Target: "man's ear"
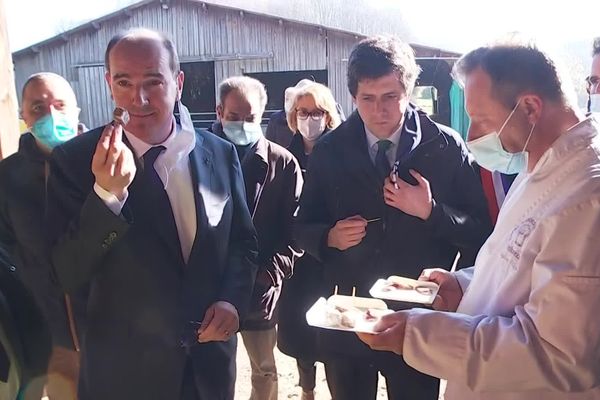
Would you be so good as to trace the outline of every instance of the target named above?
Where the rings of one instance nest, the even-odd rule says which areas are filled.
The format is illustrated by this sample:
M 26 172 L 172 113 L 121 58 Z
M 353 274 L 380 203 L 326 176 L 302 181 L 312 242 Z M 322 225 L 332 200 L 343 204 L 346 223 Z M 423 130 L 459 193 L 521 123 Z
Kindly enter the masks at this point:
M 114 100 L 114 98 L 112 92 L 112 78 L 110 73 L 111 72 L 107 70 L 105 73 L 105 80 L 108 86 L 110 94 L 112 100 Z
M 185 77 L 185 75 L 183 71 L 179 71 L 179 72 L 177 75 L 176 80 L 178 92 L 178 96 L 177 100 L 181 102 L 183 88 Z
M 535 124 L 540 118 L 543 110 L 544 102 L 539 95 L 532 94 L 523 96 L 521 104 L 525 112 L 526 116 L 528 120 L 531 125 Z

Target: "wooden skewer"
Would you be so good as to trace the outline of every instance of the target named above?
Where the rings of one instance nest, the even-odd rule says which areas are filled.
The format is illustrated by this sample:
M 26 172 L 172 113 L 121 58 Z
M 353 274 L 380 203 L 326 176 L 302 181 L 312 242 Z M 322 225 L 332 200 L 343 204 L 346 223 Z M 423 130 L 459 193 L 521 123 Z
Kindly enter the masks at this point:
M 452 266 L 450 272 L 455 272 L 457 267 L 457 265 L 461 255 L 460 252 L 457 252 L 457 253 Z
M 338 285 L 335 285 L 334 290 L 334 295 L 337 295 L 338 293 Z
M 353 287 L 352 292 L 352 297 L 355 297 L 356 291 L 356 287 Z

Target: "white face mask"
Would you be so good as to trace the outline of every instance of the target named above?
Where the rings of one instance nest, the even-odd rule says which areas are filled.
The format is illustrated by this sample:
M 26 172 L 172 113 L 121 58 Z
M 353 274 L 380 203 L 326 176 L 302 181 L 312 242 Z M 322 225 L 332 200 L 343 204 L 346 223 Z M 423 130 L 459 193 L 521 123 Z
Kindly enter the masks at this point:
M 600 93 L 590 94 L 590 112 L 593 113 L 600 113 Z
M 238 146 L 254 145 L 263 135 L 262 129 L 260 123 L 241 121 L 223 121 L 222 122 L 223 131 L 226 137 L 234 144 Z
M 528 153 L 525 151 L 531 138 L 535 125 L 533 125 L 524 146 L 522 151 L 517 153 L 511 153 L 506 151 L 501 143 L 500 136 L 505 127 L 520 103 L 520 99 L 507 118 L 498 132 L 492 132 L 478 139 L 467 142 L 467 146 L 472 153 L 479 165 L 490 171 L 497 171 L 501 173 L 510 175 L 519 173 L 527 168 L 528 160 Z
M 325 116 L 324 116 L 319 120 L 315 120 L 310 117 L 304 120 L 297 118 L 297 124 L 298 130 L 305 139 L 309 141 L 315 141 L 321 136 L 324 131 L 326 127 Z

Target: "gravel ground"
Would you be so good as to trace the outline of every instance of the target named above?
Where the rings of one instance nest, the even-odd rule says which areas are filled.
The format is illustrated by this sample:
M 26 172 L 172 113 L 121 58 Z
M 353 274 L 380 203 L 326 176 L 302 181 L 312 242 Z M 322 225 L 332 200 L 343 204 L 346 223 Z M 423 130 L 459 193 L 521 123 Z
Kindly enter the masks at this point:
M 301 389 L 298 385 L 298 376 L 295 359 L 294 359 L 283 354 L 276 349 L 275 354 L 279 378 L 278 384 L 279 390 L 279 400 L 293 399 L 300 400 Z M 238 334 L 237 370 L 238 368 L 235 400 L 248 400 L 251 389 L 250 377 L 251 373 L 251 369 L 243 342 Z M 326 382 L 323 365 L 319 363 L 317 369 L 317 377 L 316 400 L 330 400 L 331 398 Z M 384 380 L 380 376 L 379 383 L 379 387 L 377 399 L 387 399 Z

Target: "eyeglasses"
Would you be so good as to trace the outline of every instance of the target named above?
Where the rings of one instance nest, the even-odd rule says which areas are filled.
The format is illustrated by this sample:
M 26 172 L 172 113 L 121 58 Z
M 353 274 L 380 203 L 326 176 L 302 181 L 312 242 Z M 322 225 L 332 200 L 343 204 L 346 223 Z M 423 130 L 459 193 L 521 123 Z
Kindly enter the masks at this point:
M 317 110 L 310 112 L 305 111 L 307 110 L 299 109 L 301 110 L 296 110 L 297 112 L 297 117 L 302 120 L 305 120 L 309 118 L 309 117 L 313 120 L 317 121 L 321 120 L 324 116 L 325 112 L 321 110 Z
M 597 90 L 600 85 L 600 76 L 599 76 L 593 75 L 595 76 L 589 76 L 585 78 L 588 90 L 593 90 L 591 89 Z

